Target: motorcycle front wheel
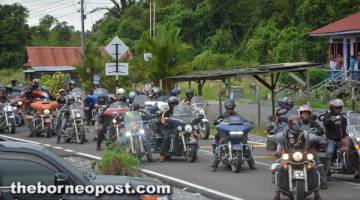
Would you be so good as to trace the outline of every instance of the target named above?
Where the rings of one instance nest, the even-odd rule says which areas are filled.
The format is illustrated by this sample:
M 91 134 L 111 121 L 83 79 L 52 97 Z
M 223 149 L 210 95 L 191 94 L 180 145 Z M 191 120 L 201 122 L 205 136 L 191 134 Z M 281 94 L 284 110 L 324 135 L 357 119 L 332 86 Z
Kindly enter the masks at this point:
M 196 160 L 197 156 L 197 145 L 187 145 L 187 152 L 185 152 L 185 157 L 188 162 L 194 162 Z
M 294 196 L 294 200 L 304 200 L 305 198 L 304 184 L 304 180 L 296 180 L 295 182 L 295 186 L 293 196 Z
M 200 134 L 202 139 L 208 139 L 210 134 L 210 126 L 209 122 L 201 122 L 199 123 L 200 127 Z
M 83 126 L 81 126 L 80 128 L 79 126 L 78 134 L 76 134 L 76 139 L 78 144 L 83 144 L 85 140 L 85 130 Z
M 137 159 L 141 161 L 142 156 L 141 147 L 140 141 L 139 141 L 137 137 L 135 137 L 134 139 L 133 137 L 134 150 L 137 152 L 132 152 L 137 158 Z
M 231 168 L 234 173 L 238 173 L 241 170 L 242 166 L 242 155 L 241 151 L 235 151 L 234 159 L 231 163 Z
M 11 121 L 13 122 L 10 122 L 9 130 L 10 134 L 14 134 L 15 132 L 16 127 L 15 122 L 16 121 Z
M 46 126 L 45 129 L 45 134 L 46 138 L 52 137 L 51 136 L 52 134 L 51 125 L 49 124 L 44 125 Z

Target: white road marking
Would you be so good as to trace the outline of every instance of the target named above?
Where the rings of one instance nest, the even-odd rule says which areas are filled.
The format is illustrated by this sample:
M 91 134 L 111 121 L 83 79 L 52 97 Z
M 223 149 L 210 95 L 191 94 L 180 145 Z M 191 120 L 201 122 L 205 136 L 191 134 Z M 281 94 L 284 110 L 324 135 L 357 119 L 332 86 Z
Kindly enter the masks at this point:
M 63 150 L 64 148 L 57 146 L 51 146 L 52 148 L 59 149 Z
M 71 153 L 74 152 L 76 152 L 70 149 L 64 149 L 64 151 L 71 152 Z

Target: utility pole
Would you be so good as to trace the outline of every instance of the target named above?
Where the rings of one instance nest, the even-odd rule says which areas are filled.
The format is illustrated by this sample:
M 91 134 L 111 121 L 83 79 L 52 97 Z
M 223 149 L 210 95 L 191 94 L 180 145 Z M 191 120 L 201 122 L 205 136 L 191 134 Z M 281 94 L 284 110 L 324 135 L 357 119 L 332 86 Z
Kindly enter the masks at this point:
M 82 53 L 84 53 L 85 43 L 85 37 L 84 22 L 85 18 L 84 9 L 84 0 L 80 0 L 80 4 L 81 4 L 80 8 L 81 18 L 81 43 Z
M 150 22 L 150 36 L 154 38 L 155 38 L 156 31 L 155 30 L 155 25 L 156 21 L 155 14 L 156 9 L 155 8 L 155 1 L 151 2 L 153 1 L 150 1 L 150 20 L 149 18 Z

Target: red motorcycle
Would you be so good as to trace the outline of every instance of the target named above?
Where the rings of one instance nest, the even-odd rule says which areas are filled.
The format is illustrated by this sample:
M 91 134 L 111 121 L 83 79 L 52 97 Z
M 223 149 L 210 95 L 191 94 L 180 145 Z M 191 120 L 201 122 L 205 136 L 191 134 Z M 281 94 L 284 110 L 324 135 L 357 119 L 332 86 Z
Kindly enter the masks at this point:
M 47 137 L 51 137 L 52 133 L 54 133 L 54 127 L 55 112 L 58 107 L 58 103 L 55 101 L 37 101 L 33 103 L 32 102 L 31 107 L 37 112 L 33 115 L 27 115 L 27 119 L 29 123 L 30 127 L 30 135 L 32 136 L 37 135 L 41 135 Z

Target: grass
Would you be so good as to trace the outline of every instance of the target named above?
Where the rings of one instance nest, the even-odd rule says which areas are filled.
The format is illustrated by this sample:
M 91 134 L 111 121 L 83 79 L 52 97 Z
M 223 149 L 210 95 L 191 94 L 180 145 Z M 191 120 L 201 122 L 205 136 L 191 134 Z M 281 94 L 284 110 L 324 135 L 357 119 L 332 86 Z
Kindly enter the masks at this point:
M 0 84 L 7 85 L 7 84 L 11 84 L 11 80 L 14 79 L 18 80 L 18 83 L 23 83 L 25 82 L 24 75 L 24 71 L 23 73 L 22 69 L 0 69 Z

